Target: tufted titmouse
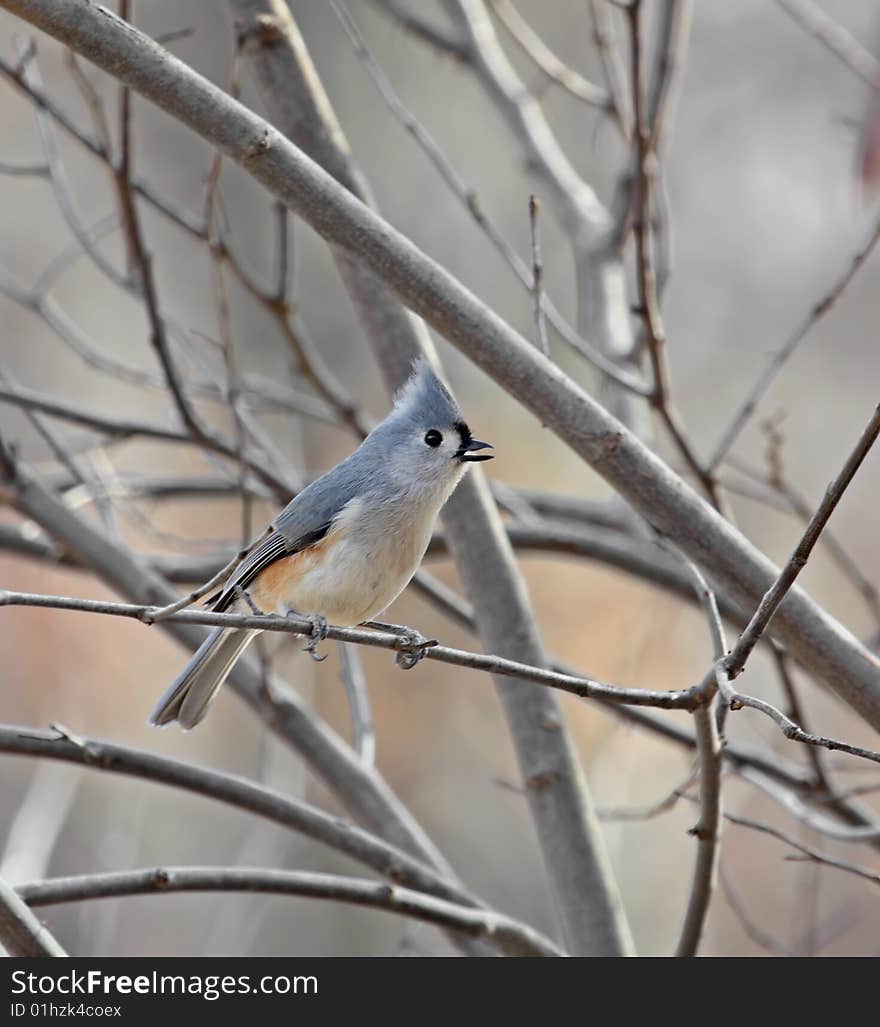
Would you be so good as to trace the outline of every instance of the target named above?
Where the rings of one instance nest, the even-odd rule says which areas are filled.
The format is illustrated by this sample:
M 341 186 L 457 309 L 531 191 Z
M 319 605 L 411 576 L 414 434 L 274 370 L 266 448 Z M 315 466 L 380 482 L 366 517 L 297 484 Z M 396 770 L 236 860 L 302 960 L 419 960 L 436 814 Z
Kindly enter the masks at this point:
M 352 626 L 371 619 L 391 604 L 412 578 L 427 547 L 438 513 L 463 476 L 468 463 L 492 458 L 478 452 L 492 445 L 473 439 L 455 401 L 423 358 L 395 397 L 394 408 L 353 454 L 300 492 L 274 520 L 271 531 L 237 568 L 212 604 L 213 611 L 251 612 L 244 592 L 262 612 L 280 614 L 295 611 L 340 626 Z M 191 729 L 201 721 L 240 654 L 259 630 L 215 627 L 154 708 L 149 722 L 162 726 L 176 720 L 183 729 Z

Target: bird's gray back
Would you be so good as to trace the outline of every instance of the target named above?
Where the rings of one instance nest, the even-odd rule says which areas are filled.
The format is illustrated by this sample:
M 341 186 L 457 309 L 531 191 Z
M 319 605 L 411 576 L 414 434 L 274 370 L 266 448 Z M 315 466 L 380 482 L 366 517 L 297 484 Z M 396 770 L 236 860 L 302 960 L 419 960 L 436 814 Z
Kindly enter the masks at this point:
M 283 534 L 290 544 L 295 545 L 298 539 L 311 534 L 333 521 L 354 498 L 363 496 L 375 490 L 382 472 L 381 448 L 377 443 L 377 428 L 354 453 L 303 489 L 281 512 L 273 523 L 276 529 Z

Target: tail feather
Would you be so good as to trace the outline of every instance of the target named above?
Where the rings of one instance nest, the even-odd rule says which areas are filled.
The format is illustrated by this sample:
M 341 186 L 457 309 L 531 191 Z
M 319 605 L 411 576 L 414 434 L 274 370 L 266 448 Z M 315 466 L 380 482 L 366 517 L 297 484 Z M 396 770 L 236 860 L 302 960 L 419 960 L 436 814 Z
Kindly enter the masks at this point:
M 159 700 L 149 718 L 151 724 L 163 726 L 176 720 L 182 728 L 189 730 L 194 727 L 204 718 L 210 705 L 232 668 L 238 657 L 258 631 L 247 629 L 217 627 L 210 633 L 181 673 Z

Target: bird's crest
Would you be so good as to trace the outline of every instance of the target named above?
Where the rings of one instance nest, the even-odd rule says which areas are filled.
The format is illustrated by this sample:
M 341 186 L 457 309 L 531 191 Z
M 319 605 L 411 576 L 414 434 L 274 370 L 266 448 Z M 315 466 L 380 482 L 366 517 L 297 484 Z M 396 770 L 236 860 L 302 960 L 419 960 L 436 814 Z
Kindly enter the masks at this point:
M 460 411 L 452 395 L 433 370 L 427 358 L 421 357 L 414 363 L 411 375 L 395 395 L 394 400 L 395 409 L 403 416 L 415 416 L 421 421 L 435 421 L 439 424 L 452 424 L 461 419 Z

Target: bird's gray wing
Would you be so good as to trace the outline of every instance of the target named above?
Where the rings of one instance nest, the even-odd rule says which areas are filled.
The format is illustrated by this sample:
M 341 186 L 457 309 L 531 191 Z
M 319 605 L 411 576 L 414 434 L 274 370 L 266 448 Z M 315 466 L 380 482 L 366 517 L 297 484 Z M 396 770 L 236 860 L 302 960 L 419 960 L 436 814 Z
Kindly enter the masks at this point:
M 242 590 L 246 589 L 263 570 L 277 560 L 304 550 L 320 541 L 329 531 L 335 518 L 358 492 L 358 480 L 348 473 L 344 462 L 302 490 L 275 519 L 272 532 L 256 547 L 236 569 L 217 597 L 213 607 L 214 612 L 226 611 Z

